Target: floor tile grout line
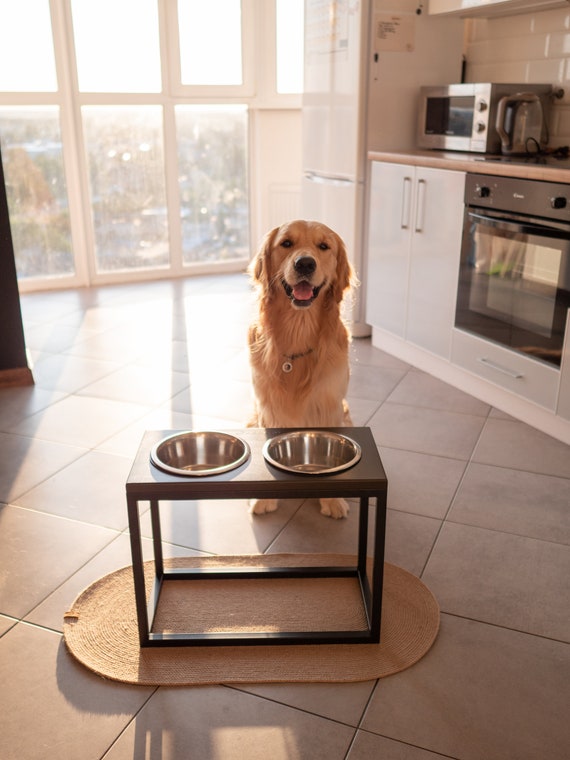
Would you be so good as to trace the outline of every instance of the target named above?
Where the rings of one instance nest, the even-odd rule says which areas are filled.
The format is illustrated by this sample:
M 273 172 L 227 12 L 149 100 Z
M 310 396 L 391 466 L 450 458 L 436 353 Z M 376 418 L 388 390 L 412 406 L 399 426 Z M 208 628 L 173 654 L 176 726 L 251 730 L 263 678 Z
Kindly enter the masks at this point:
M 265 548 L 262 553 L 263 555 L 272 554 L 269 551 L 276 542 L 281 535 L 290 524 L 303 507 L 310 499 L 302 499 L 300 504 L 298 506 L 293 512 L 289 518 L 281 527 L 276 534 Z
M 354 732 L 345 754 L 343 760 L 349 760 L 349 757 L 355 744 L 359 731 L 359 729 L 355 727 Z
M 84 563 L 75 569 L 43 597 L 20 618 L 19 617 L 19 622 L 25 623 L 36 627 L 45 628 L 49 630 L 55 630 L 45 626 L 32 623 L 25 619 L 30 615 L 50 597 L 54 594 L 78 573 L 82 571 L 87 565 L 103 552 L 109 548 L 113 542 L 117 540 L 122 533 L 118 533 L 113 537 L 93 555 L 87 559 Z
M 82 459 L 93 453 L 97 453 L 109 456 L 113 456 L 119 458 L 130 459 L 119 454 L 113 454 L 96 449 L 88 448 L 82 451 L 78 456 L 66 464 L 53 471 L 43 479 L 36 482 L 28 489 L 17 494 L 17 496 L 11 497 L 7 505 L 20 508 L 60 517 L 66 516 L 50 512 L 17 504 L 16 502 L 61 473 L 71 466 L 76 464 Z M 57 443 L 64 446 L 68 446 L 68 444 L 61 444 L 58 442 L 48 441 L 48 443 Z M 109 527 L 94 523 L 86 523 L 96 525 L 100 527 Z M 82 520 L 74 520 L 78 522 L 86 522 Z M 73 520 L 75 518 L 67 518 Z
M 444 610 L 440 610 L 441 614 L 457 619 L 471 622 L 478 625 L 487 625 L 500 630 L 532 637 L 545 641 L 551 642 L 565 646 L 570 647 L 570 640 L 561 639 L 530 631 L 526 631 L 518 628 L 478 618 L 475 618 Z
M 148 697 L 139 707 L 127 722 L 123 728 L 115 737 L 109 746 L 108 746 L 103 755 L 101 755 L 100 760 L 105 760 L 109 753 L 129 728 L 138 718 L 151 700 L 161 687 L 156 685 Z M 137 760 L 137 758 L 133 759 Z
M 441 753 L 436 750 L 407 742 L 401 739 L 397 739 L 386 734 L 384 734 L 367 729 L 359 727 L 356 733 L 361 732 L 374 736 L 383 738 L 400 745 L 433 754 L 434 758 L 445 758 L 445 760 L 463 760 L 459 757 Z M 343 759 L 346 760 L 350 760 L 350 753 Z
M 364 705 L 357 727 L 357 731 L 362 730 L 362 725 L 369 707 L 371 703 L 378 688 L 381 679 L 377 678 L 371 690 L 365 705 Z
M 421 571 L 418 577 L 422 578 L 427 568 L 439 541 L 442 532 L 446 524 L 451 510 L 458 493 L 469 469 L 469 465 L 471 464 L 473 455 L 482 436 L 488 419 L 491 412 L 490 408 L 476 440 L 474 444 L 469 458 L 465 463 L 464 469 L 452 496 L 445 514 L 436 533 L 430 549 L 424 563 Z
M 276 704 L 309 715 L 343 726 L 348 727 L 356 732 L 358 730 L 356 726 L 341 720 L 327 716 L 309 709 L 297 706 L 272 697 L 259 695 L 254 691 L 250 691 L 244 688 L 248 684 L 232 683 L 224 683 L 222 682 L 217 685 L 233 691 L 237 691 L 243 694 Z M 291 682 L 295 685 L 302 685 L 311 682 Z M 261 681 L 259 685 L 273 685 L 269 682 L 263 684 Z M 342 686 L 343 682 L 336 682 L 337 684 Z M 253 686 L 257 684 L 249 684 Z
M 462 526 L 470 528 L 482 530 L 507 536 L 513 536 L 519 538 L 551 544 L 555 546 L 570 547 L 570 543 L 534 536 L 518 532 L 506 530 L 502 528 L 498 528 L 474 524 L 470 522 L 463 522 L 446 516 L 445 522 L 449 524 Z

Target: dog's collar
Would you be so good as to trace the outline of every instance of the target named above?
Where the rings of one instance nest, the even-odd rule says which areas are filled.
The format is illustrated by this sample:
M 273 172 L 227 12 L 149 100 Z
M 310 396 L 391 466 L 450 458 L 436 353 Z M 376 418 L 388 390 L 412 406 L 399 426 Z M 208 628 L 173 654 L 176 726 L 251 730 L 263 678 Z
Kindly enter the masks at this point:
M 293 368 L 293 361 L 306 356 L 313 352 L 313 348 L 310 348 L 304 352 L 290 355 L 284 355 L 286 361 L 282 365 L 282 371 L 286 373 L 290 373 Z

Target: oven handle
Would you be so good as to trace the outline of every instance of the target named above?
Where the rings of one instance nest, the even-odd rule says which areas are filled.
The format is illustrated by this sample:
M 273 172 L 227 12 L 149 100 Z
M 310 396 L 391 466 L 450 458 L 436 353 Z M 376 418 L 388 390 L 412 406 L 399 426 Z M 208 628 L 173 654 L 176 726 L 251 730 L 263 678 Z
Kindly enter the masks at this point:
M 569 233 L 542 225 L 526 221 L 512 222 L 485 215 L 479 214 L 469 211 L 468 216 L 474 221 L 497 229 L 520 234 L 529 234 L 558 239 L 569 239 Z
M 517 370 L 513 370 L 507 367 L 505 367 L 495 362 L 488 358 L 483 356 L 484 357 L 477 357 L 477 361 L 478 361 L 491 369 L 508 376 L 514 379 L 520 379 L 524 377 L 524 374 Z

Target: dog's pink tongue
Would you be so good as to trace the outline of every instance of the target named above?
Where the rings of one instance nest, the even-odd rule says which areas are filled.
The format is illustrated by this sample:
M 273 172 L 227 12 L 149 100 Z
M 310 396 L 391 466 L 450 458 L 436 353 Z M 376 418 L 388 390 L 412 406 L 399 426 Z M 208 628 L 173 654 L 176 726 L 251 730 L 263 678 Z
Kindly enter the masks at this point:
M 305 281 L 296 284 L 293 288 L 293 295 L 295 299 L 300 301 L 307 300 L 311 299 L 313 294 L 313 288 L 311 284 Z

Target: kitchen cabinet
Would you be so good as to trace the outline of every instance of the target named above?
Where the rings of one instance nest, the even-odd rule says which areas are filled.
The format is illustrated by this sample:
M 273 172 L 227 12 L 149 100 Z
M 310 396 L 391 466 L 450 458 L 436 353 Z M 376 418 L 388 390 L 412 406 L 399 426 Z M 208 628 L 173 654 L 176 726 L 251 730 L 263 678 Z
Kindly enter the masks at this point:
M 369 219 L 367 290 L 367 322 L 445 358 L 450 357 L 462 231 L 464 172 L 453 171 L 379 162 L 372 162 Z

